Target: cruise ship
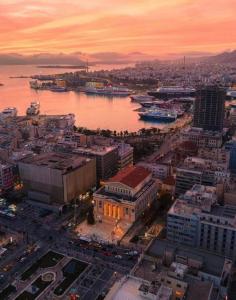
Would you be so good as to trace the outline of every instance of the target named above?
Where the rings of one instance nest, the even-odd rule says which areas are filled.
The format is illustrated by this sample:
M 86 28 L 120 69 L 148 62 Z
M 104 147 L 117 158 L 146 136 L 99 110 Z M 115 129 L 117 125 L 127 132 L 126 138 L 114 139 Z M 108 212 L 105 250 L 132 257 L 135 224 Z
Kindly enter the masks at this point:
M 1 113 L 1 116 L 5 118 L 6 117 L 16 117 L 17 115 L 17 109 L 14 107 L 7 107 L 9 108 L 5 108 Z
M 85 88 L 85 90 L 84 90 L 86 94 L 90 94 L 110 96 L 117 96 L 124 97 L 128 96 L 132 94 L 132 91 L 128 89 L 123 87 L 119 87 L 107 86 L 108 87 L 98 88 L 93 87 Z
M 163 109 L 150 109 L 144 112 L 140 112 L 139 115 L 141 119 L 151 121 L 166 122 L 164 123 L 174 122 L 177 118 L 178 116 L 176 112 L 171 110 Z
M 39 114 L 40 112 L 40 103 L 38 102 L 31 102 L 30 106 L 27 108 L 26 113 L 29 116 L 35 116 Z
M 156 90 L 148 92 L 148 95 L 153 96 L 157 98 L 164 99 L 176 98 L 183 97 L 194 97 L 195 95 L 196 90 L 195 89 L 190 87 L 172 86 L 165 86 L 161 87 L 156 89 Z
M 137 102 L 139 103 L 152 101 L 155 97 L 154 96 L 146 95 L 133 95 L 131 96 L 130 97 L 132 102 Z

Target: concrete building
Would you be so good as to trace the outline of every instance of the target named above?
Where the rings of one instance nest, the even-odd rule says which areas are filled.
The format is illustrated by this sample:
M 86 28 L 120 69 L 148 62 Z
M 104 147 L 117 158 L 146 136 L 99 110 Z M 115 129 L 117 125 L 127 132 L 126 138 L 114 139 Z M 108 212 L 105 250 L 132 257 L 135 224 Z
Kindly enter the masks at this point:
M 98 183 L 102 180 L 106 180 L 111 177 L 117 172 L 118 166 L 118 150 L 117 146 L 101 146 L 93 145 L 95 146 L 87 147 L 79 147 L 73 151 L 75 153 L 94 158 L 96 159 L 97 179 Z
M 77 148 L 79 146 L 85 146 L 87 143 L 87 136 L 84 134 L 83 134 L 76 132 L 71 132 L 66 134 L 65 133 L 64 140 L 65 142 L 69 142 L 76 143 Z
M 120 220 L 124 220 L 132 223 L 140 216 L 142 212 L 146 210 L 157 197 L 157 187 L 156 182 L 152 179 L 152 175 L 150 171 L 148 171 L 142 167 L 130 166 L 122 170 L 116 175 L 105 183 L 99 190 L 94 193 L 95 211 L 98 218 L 101 219 L 105 217 Z
M 179 299 L 177 296 L 183 297 L 187 300 L 193 300 L 226 299 L 228 283 L 232 267 L 232 260 L 220 255 L 201 249 L 187 246 L 182 243 L 178 243 L 156 238 L 152 242 L 146 251 L 143 260 L 142 260 L 134 273 L 135 276 L 139 276 L 148 280 L 152 280 L 155 278 L 160 281 L 163 285 L 167 286 L 173 289 L 175 298 L 171 299 Z
M 190 141 L 194 143 L 197 147 L 208 148 L 212 149 L 213 148 L 220 148 L 222 145 L 222 133 L 214 131 L 209 131 L 201 129 L 203 128 L 188 127 L 182 131 L 182 137 L 183 141 Z
M 230 151 L 229 169 L 230 170 L 232 174 L 236 175 L 236 143 L 235 141 Z
M 195 185 L 192 189 L 174 203 L 168 213 L 167 222 L 167 239 L 178 244 L 184 244 L 189 246 L 202 248 L 206 250 L 220 254 L 230 258 L 236 258 L 236 206 L 228 205 L 220 206 L 217 202 L 216 187 L 208 187 L 199 185 Z
M 141 162 L 137 164 L 143 167 L 152 172 L 153 177 L 158 179 L 163 180 L 172 175 L 172 169 L 170 164 L 164 163 L 153 163 Z
M 67 204 L 96 185 L 96 164 L 95 160 L 75 155 L 52 153 L 45 153 L 47 154 L 36 155 L 25 158 L 19 162 L 19 166 L 20 176 L 23 182 L 24 186 L 28 191 L 28 198 L 34 200 L 50 204 L 56 203 L 63 204 Z
M 210 148 L 212 149 L 206 148 L 200 148 L 199 147 L 197 156 L 201 158 L 208 159 L 210 159 L 216 161 L 220 164 L 228 164 L 229 162 L 229 153 L 223 148 Z
M 196 93 L 195 107 L 194 111 L 193 126 L 207 130 L 217 131 L 221 132 L 223 130 L 224 112 L 224 107 L 225 103 L 226 93 L 225 89 L 215 86 L 205 86 L 207 87 L 202 87 L 197 90 Z
M 0 163 L 0 191 L 3 192 L 4 192 L 13 188 L 14 186 L 14 179 L 13 170 L 13 166 L 5 163 Z
M 124 277 L 119 281 L 115 283 L 105 298 L 105 300 L 123 300 L 127 299 L 132 300 L 141 300 L 145 299 L 150 300 L 172 300 L 172 289 L 166 286 L 159 282 L 152 283 L 146 280 L 129 275 Z
M 194 184 L 201 184 L 206 185 L 213 186 L 219 183 L 226 185 L 229 183 L 230 177 L 230 173 L 228 170 L 228 163 L 221 164 L 216 161 L 207 159 L 203 159 L 198 157 L 187 157 L 184 162 L 180 167 L 176 169 L 176 184 L 175 193 L 177 196 L 184 193 L 190 189 L 191 189 Z
M 133 146 L 132 148 L 129 144 L 121 143 L 119 144 L 118 145 L 118 169 L 120 170 L 130 165 L 133 165 Z

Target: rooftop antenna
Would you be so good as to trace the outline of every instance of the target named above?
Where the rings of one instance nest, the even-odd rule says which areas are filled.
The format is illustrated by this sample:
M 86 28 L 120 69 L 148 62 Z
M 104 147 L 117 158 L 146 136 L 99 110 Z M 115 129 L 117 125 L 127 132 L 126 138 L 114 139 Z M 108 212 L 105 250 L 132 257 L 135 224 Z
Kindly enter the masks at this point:
M 88 74 L 89 68 L 88 60 L 87 58 L 86 67 L 86 71 Z
M 186 84 L 186 58 L 184 55 L 183 63 L 184 77 L 184 84 Z

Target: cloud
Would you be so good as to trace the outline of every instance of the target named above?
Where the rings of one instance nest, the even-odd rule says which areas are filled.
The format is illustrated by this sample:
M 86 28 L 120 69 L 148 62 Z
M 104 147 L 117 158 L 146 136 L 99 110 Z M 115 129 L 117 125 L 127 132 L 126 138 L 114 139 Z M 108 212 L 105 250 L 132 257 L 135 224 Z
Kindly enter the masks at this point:
M 91 0 L 87 1 L 81 0 L 1 0 L 0 5 L 0 53 L 6 53 L 15 52 L 23 54 L 32 54 L 46 51 L 57 54 L 60 50 L 68 54 L 79 51 L 86 53 L 114 53 L 129 53 L 138 51 L 149 55 L 167 57 L 166 53 L 201 52 L 212 52 L 217 53 L 228 48 L 232 49 L 236 48 L 235 14 L 236 6 L 235 0 L 210 0 L 118 0 Z M 113 59 L 120 59 L 114 55 Z

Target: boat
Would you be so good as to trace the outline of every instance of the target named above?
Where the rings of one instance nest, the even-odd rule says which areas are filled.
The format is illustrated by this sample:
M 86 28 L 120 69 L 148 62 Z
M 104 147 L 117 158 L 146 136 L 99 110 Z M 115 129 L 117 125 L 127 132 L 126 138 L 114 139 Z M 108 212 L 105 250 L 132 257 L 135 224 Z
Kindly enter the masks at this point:
M 136 102 L 140 103 L 145 102 L 150 102 L 155 98 L 154 96 L 146 95 L 134 95 L 130 96 L 132 102 Z
M 140 112 L 139 115 L 141 119 L 151 121 L 156 121 L 169 123 L 170 122 L 174 122 L 177 118 L 178 117 L 176 112 L 171 110 L 163 109 L 154 110 L 156 109 L 150 109 L 143 112 Z
M 234 88 L 229 88 L 226 93 L 226 95 L 228 99 L 233 99 L 231 100 L 236 99 L 236 89 Z
M 40 103 L 38 102 L 31 102 L 30 106 L 27 108 L 26 113 L 29 116 L 35 116 L 39 114 L 40 112 Z
M 160 100 L 153 100 L 155 101 L 150 101 L 138 103 L 143 107 L 148 108 L 154 107 L 167 108 L 165 109 L 171 108 L 171 104 L 166 101 Z
M 128 96 L 132 94 L 132 91 L 126 88 L 122 87 L 119 87 L 108 86 L 100 88 L 93 87 L 85 88 L 86 89 L 84 90 L 86 94 L 88 94 L 103 95 L 108 96 L 119 96 L 124 97 Z
M 50 91 L 55 92 L 67 92 L 67 88 L 65 87 L 55 86 L 53 86 L 49 88 Z
M 17 109 L 14 107 L 7 107 L 9 108 L 5 108 L 1 113 L 1 116 L 5 118 L 6 117 L 16 117 L 17 115 Z
M 41 84 L 38 83 L 38 80 L 33 80 L 29 82 L 30 86 L 30 88 L 37 90 L 41 88 Z
M 174 86 L 162 86 L 164 87 L 160 87 L 153 91 L 149 91 L 148 94 L 148 95 L 153 96 L 157 98 L 164 99 L 176 98 L 183 97 L 194 97 L 196 92 L 196 90 L 195 89 L 190 87 Z

